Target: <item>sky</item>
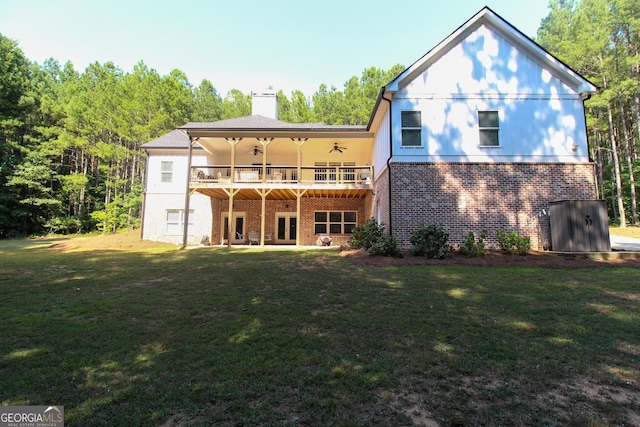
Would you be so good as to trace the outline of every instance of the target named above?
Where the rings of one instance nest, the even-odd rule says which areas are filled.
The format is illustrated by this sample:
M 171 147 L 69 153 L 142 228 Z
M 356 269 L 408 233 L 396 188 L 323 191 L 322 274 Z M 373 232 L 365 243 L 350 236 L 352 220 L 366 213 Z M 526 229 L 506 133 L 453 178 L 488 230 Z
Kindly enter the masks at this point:
M 111 62 L 129 73 L 140 60 L 163 76 L 177 68 L 186 74 L 190 83 L 196 86 L 204 79 L 208 79 L 223 97 L 233 88 L 246 93 L 271 87 L 288 95 L 295 89 L 310 97 L 322 84 L 342 90 L 346 81 L 353 76 L 360 77 L 363 70 L 372 66 L 386 70 L 396 64 L 411 65 L 486 5 L 525 34 L 534 38 L 542 20 L 548 15 L 548 0 L 313 0 L 65 0 L 0 0 L 0 34 L 16 41 L 27 58 L 40 64 L 50 57 L 62 64 L 69 60 L 80 73 L 92 62 Z

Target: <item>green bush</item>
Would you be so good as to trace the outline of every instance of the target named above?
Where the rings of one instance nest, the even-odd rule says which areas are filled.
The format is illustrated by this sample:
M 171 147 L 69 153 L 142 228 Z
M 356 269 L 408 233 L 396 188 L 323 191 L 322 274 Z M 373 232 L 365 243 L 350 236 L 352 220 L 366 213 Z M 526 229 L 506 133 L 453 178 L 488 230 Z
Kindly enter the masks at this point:
M 354 228 L 352 232 L 352 236 L 347 243 L 352 246 L 366 249 L 366 250 L 375 255 L 390 256 L 401 256 L 396 237 L 384 233 L 384 224 L 377 222 L 374 218 L 370 218 L 361 225 Z
M 73 216 L 65 216 L 63 217 L 56 217 L 52 218 L 46 222 L 45 226 L 49 231 L 50 233 L 59 234 L 72 234 L 77 233 L 81 230 L 82 226 L 81 221 L 77 218 Z
M 411 235 L 410 242 L 412 246 L 411 253 L 416 256 L 423 256 L 434 259 L 440 259 L 445 257 L 450 251 L 450 247 L 448 244 L 449 235 L 442 226 L 434 224 L 426 225 L 423 224 Z
M 371 247 L 373 242 L 379 239 L 384 233 L 384 224 L 378 224 L 374 218 L 370 218 L 361 225 L 356 227 L 352 231 L 352 236 L 347 243 L 352 246 L 367 249 Z
M 396 238 L 388 234 L 384 234 L 373 242 L 371 246 L 368 250 L 371 253 L 375 255 L 387 256 L 398 257 L 403 257 L 398 247 L 398 242 Z
M 483 230 L 480 234 L 477 243 L 474 232 L 470 231 L 467 236 L 464 243 L 460 246 L 459 250 L 461 254 L 469 256 L 485 256 L 487 252 L 486 253 L 485 246 L 485 240 L 487 237 L 487 231 Z
M 502 250 L 508 253 L 516 253 L 521 255 L 525 255 L 531 248 L 530 237 L 523 237 L 516 231 L 497 231 L 497 238 L 500 246 Z

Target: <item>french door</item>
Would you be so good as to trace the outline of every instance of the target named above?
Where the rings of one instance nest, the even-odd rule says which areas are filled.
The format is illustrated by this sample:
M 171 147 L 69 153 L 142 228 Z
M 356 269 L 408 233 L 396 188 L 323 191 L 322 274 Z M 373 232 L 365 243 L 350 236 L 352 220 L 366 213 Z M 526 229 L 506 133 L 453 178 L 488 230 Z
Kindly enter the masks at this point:
M 283 212 L 279 213 L 276 213 L 276 223 L 275 244 L 295 244 L 296 240 L 297 226 L 297 217 L 295 213 L 287 212 Z
M 232 244 L 238 244 L 246 242 L 245 217 L 245 213 L 241 212 L 235 213 L 235 211 L 233 215 L 234 221 L 234 226 L 232 231 L 233 235 L 231 241 Z M 223 236 L 222 244 L 226 244 L 228 242 L 229 222 L 229 217 L 227 212 L 222 215 L 223 219 L 221 222 L 222 227 L 221 232 L 221 236 Z

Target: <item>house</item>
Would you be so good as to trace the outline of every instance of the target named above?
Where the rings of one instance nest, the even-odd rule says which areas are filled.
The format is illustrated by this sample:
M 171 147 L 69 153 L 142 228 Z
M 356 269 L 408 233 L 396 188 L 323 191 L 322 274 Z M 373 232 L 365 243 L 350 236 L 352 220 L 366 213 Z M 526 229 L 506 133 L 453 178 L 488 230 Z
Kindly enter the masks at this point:
M 320 124 L 291 124 L 277 120 L 277 98 L 273 91 L 253 93 L 253 116 L 208 123 L 190 123 L 142 146 L 148 153 L 142 239 L 197 245 L 205 235 L 214 244 L 317 244 L 319 235 L 330 234 L 333 246 L 346 243 L 353 228 L 372 217 L 385 224 L 387 232 L 396 237 L 402 247 L 408 247 L 412 232 L 422 223 L 443 224 L 453 243 L 462 243 L 468 232 L 487 230 L 492 243 L 498 230 L 514 230 L 531 237 L 534 249 L 548 244 L 550 202 L 559 200 L 596 198 L 595 171 L 589 156 L 583 101 L 598 89 L 491 10 L 484 8 L 382 89 L 367 126 L 331 126 Z

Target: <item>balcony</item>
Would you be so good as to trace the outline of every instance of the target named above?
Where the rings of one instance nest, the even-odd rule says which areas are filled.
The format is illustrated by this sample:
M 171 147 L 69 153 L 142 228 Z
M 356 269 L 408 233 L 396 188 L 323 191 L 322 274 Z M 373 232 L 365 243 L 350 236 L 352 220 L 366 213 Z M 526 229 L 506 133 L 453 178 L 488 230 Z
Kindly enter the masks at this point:
M 271 198 L 282 198 L 287 199 L 294 198 L 297 191 L 304 191 L 308 197 L 353 197 L 358 198 L 365 197 L 373 188 L 372 180 L 373 172 L 372 166 L 303 166 L 299 168 L 295 166 L 283 166 L 269 165 L 264 168 L 260 166 L 235 166 L 232 173 L 232 167 L 227 165 L 220 166 L 192 166 L 191 171 L 191 177 L 190 188 L 213 197 L 226 198 L 231 190 L 238 190 L 240 198 L 260 198 L 262 190 L 268 190 Z

